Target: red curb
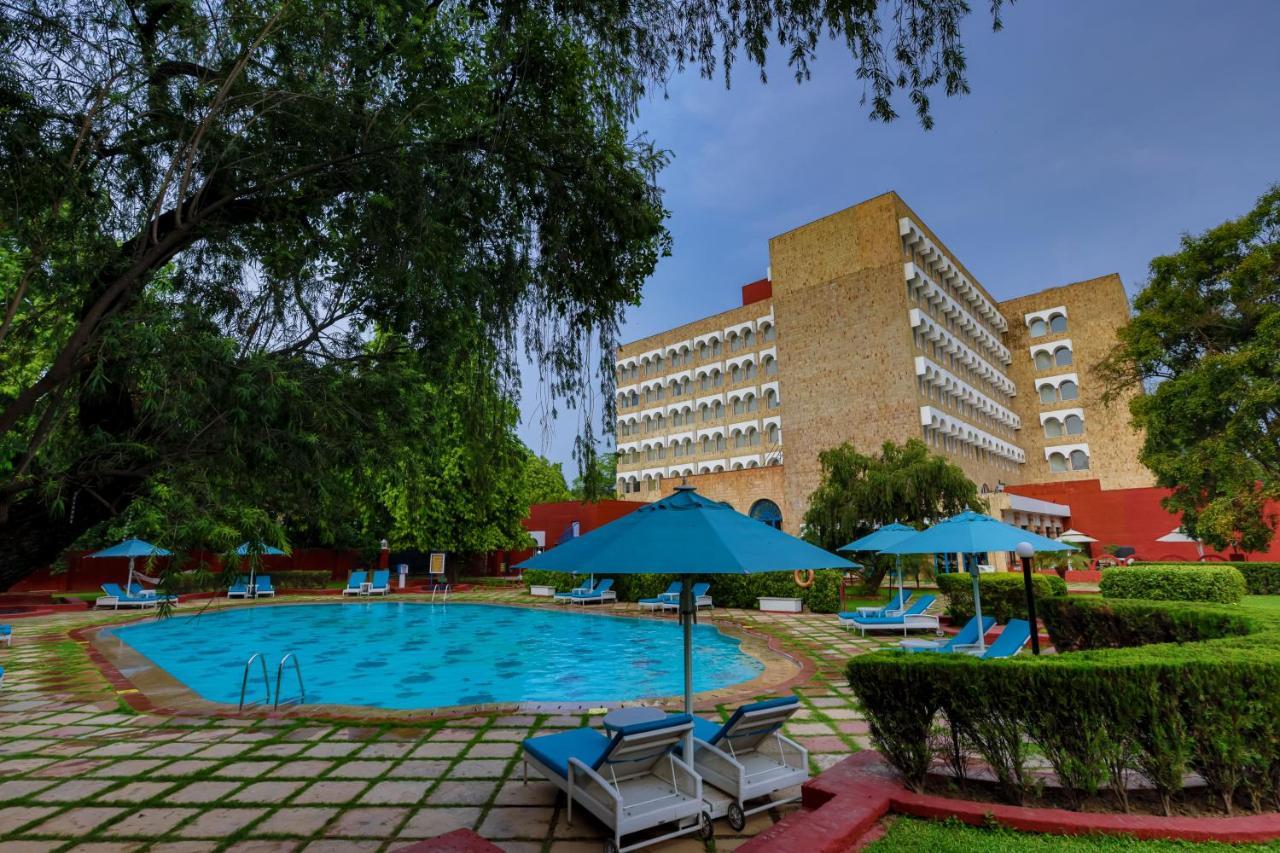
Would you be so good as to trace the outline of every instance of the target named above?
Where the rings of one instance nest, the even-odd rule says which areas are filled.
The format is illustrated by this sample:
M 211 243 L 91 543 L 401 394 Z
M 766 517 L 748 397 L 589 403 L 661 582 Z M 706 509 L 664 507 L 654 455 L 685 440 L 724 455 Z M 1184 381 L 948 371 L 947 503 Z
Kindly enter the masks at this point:
M 395 849 L 395 853 L 502 853 L 502 849 L 468 829 L 459 829 L 442 835 Z
M 964 800 L 911 792 L 902 785 L 898 775 L 877 752 L 866 750 L 856 753 L 803 785 L 801 811 L 794 813 L 737 849 L 746 853 L 765 853 L 769 851 L 792 851 L 808 853 L 839 853 L 868 844 L 880 819 L 890 811 L 915 817 L 939 820 L 953 818 L 971 825 L 985 825 L 993 821 L 1012 830 L 1057 835 L 1105 834 L 1129 836 L 1146 840 L 1158 839 L 1229 843 L 1258 843 L 1280 839 L 1280 813 L 1226 817 L 1173 817 L 1075 812 L 1051 808 L 1033 808 Z

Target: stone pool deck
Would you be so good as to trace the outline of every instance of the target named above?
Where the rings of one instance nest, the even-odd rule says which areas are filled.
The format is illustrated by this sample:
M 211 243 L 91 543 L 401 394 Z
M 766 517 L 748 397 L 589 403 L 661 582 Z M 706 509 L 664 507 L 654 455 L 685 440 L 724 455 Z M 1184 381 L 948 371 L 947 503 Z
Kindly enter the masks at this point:
M 131 688 L 113 685 L 90 658 L 85 641 L 71 638 L 74 630 L 138 617 L 110 612 L 61 614 L 13 620 L 13 648 L 0 650 L 6 680 L 0 688 L 0 848 L 9 853 L 57 851 L 191 853 L 206 851 L 382 851 L 464 827 L 511 851 L 599 851 L 603 831 L 586 815 L 569 827 L 553 786 L 534 779 L 522 786 L 519 742 L 533 734 L 591 724 L 590 714 L 474 713 L 446 719 L 390 717 L 373 709 L 341 722 L 307 717 L 305 707 L 292 716 L 140 713 L 127 703 Z M 717 609 L 713 620 L 769 636 L 787 653 L 811 662 L 794 688 L 804 706 L 785 732 L 810 750 L 814 773 L 867 746 L 866 727 L 840 674 L 846 659 L 892 640 L 863 639 L 840 628 L 831 615 L 777 615 Z M 780 819 L 791 807 L 752 817 L 740 835 L 718 820 L 714 850 L 731 850 Z M 546 607 L 520 592 L 474 592 L 453 599 Z M 659 852 L 703 850 L 702 843 L 686 839 L 649 848 Z

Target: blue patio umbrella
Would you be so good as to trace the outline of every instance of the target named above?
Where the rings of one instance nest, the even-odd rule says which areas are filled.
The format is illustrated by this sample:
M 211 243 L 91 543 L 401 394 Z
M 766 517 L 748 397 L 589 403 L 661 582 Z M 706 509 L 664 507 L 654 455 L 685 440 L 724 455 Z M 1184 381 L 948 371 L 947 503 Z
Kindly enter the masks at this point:
M 260 542 L 252 543 L 246 541 L 236 548 L 236 554 L 241 557 L 247 557 L 252 553 L 262 556 L 283 556 L 286 552 Z M 255 579 L 256 569 L 255 565 L 251 561 L 249 582 L 247 593 L 250 597 L 256 598 L 256 583 Z
M 1028 542 L 1038 551 L 1062 551 L 1075 550 L 1074 546 L 1015 527 L 983 514 L 967 510 L 885 548 L 880 553 L 903 554 L 975 554 L 989 552 L 1014 551 L 1019 543 Z M 971 570 L 976 617 L 981 620 L 982 616 L 977 567 L 971 563 Z M 979 648 L 984 647 L 984 640 L 980 635 Z
M 679 486 L 671 495 L 524 561 L 517 568 L 559 571 L 577 574 L 681 574 L 680 612 L 683 629 L 684 657 L 684 710 L 692 714 L 692 623 L 694 612 L 691 576 L 695 574 L 749 574 L 767 572 L 858 568 L 856 564 L 731 509 L 729 505 L 704 498 L 692 486 Z
M 865 551 L 870 552 L 883 552 L 886 548 L 918 533 L 915 528 L 897 522 L 881 526 L 876 530 L 836 550 L 843 552 Z M 904 583 L 900 555 L 895 555 L 895 569 L 898 579 L 899 602 L 902 601 Z
M 139 557 L 171 556 L 171 552 L 142 540 L 130 538 L 114 546 L 89 554 L 89 558 L 129 558 L 129 573 L 125 588 L 126 593 L 130 591 L 134 574 L 134 560 Z M 157 580 L 144 575 L 139 575 L 155 584 Z

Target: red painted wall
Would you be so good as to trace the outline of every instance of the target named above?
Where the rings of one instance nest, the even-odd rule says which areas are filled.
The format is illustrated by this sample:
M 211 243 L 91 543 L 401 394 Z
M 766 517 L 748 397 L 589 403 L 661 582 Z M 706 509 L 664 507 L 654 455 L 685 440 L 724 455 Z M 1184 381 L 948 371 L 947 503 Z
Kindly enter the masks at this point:
M 1057 483 L 1028 484 L 1006 487 L 1010 493 L 1066 504 L 1071 507 L 1070 526 L 1099 540 L 1094 547 L 1094 556 L 1100 555 L 1105 545 L 1126 545 L 1134 547 L 1140 560 L 1197 560 L 1198 554 L 1196 544 L 1164 543 L 1154 541 L 1179 526 L 1181 518 L 1164 510 L 1160 502 L 1171 490 L 1160 488 L 1139 488 L 1102 491 L 1098 479 Z M 1248 553 L 1244 557 L 1252 561 L 1280 561 L 1280 536 L 1277 536 L 1268 551 Z M 1231 559 L 1229 554 L 1205 548 L 1208 559 Z M 1267 512 L 1280 515 L 1280 504 L 1270 503 Z
M 537 504 L 530 507 L 530 516 L 523 521 L 524 528 L 529 531 L 544 530 L 547 548 L 553 547 L 564 531 L 576 520 L 579 524 L 579 533 L 584 534 L 630 513 L 644 504 L 638 501 L 604 500 L 594 503 L 585 503 L 574 501 Z M 511 571 L 510 567 L 533 555 L 533 550 L 519 551 L 502 551 L 490 553 L 487 562 L 487 569 L 490 575 L 497 575 Z
M 762 301 L 771 298 L 772 294 L 771 279 L 764 278 L 742 286 L 742 305 L 747 305 Z

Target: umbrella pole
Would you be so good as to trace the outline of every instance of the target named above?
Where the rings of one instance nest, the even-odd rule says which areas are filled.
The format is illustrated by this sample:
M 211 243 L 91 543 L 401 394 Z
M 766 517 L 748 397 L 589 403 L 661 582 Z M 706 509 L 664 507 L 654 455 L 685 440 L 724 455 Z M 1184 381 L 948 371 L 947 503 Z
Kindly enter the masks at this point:
M 134 570 L 134 557 L 129 557 L 129 565 L 128 578 L 125 587 L 125 591 L 127 595 L 132 595 L 131 589 L 132 587 L 132 581 Z
M 979 630 L 979 636 L 978 643 L 979 651 L 985 651 L 985 633 L 982 629 L 982 621 L 983 617 L 981 607 L 979 583 L 979 573 L 977 570 L 977 564 L 971 560 L 970 563 L 970 573 L 972 578 L 973 592 L 975 611 L 975 616 Z M 961 555 L 962 567 L 964 560 L 964 555 Z
M 680 608 L 683 638 L 684 674 L 684 712 L 690 716 L 693 712 L 693 674 L 692 625 L 695 605 L 692 593 L 692 579 L 690 575 L 681 575 Z M 692 766 L 694 756 L 693 734 L 691 729 L 685 737 L 684 760 Z

